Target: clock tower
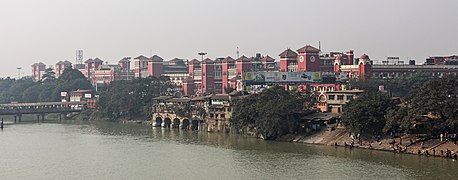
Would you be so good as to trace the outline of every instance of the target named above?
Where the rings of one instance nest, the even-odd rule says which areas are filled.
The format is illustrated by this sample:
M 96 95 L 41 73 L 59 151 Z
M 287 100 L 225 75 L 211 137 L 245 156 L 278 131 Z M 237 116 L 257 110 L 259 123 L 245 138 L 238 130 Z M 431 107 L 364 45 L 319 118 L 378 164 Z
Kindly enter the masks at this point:
M 320 50 L 312 46 L 308 45 L 305 46 L 297 50 L 298 54 L 298 71 L 303 72 L 307 71 L 312 72 L 316 72 L 320 70 L 319 67 L 321 62 L 320 59 L 319 54 Z

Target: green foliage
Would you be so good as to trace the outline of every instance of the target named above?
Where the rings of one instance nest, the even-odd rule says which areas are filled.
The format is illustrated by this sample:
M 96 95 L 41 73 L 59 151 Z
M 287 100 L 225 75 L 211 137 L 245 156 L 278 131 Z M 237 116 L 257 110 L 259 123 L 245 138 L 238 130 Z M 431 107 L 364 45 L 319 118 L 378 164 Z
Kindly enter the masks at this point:
M 416 88 L 420 86 L 427 81 L 432 80 L 432 76 L 426 73 L 418 72 L 411 76 L 406 77 L 402 78 L 392 79 L 386 79 L 374 78 L 368 79 L 364 81 L 356 81 L 354 80 L 350 81 L 350 87 L 364 90 L 369 91 L 378 91 L 379 86 L 382 85 L 394 96 L 399 97 L 404 97 L 408 96 L 411 89 Z
M 307 112 L 306 102 L 312 100 L 301 94 L 285 91 L 281 86 L 275 86 L 259 94 L 252 95 L 237 100 L 235 103 L 232 119 L 234 127 L 238 129 L 243 129 L 253 125 L 257 129 L 257 133 L 260 133 L 264 139 L 275 139 L 285 134 L 297 132 L 298 124 L 301 115 Z
M 154 78 L 141 78 L 128 81 L 113 81 L 108 87 L 107 91 L 101 94 L 98 103 L 101 113 L 106 117 L 114 120 L 123 118 L 127 119 L 138 118 L 146 118 L 151 115 L 152 99 L 168 92 L 172 87 L 172 86 L 167 77 L 162 77 L 158 78 L 152 77 Z
M 80 89 L 92 89 L 92 86 L 88 80 L 84 76 L 80 71 L 69 68 L 69 69 L 64 70 L 63 74 L 57 79 L 55 78 L 55 74 L 52 69 L 48 68 L 43 76 L 43 80 L 39 82 L 35 82 L 30 78 L 24 78 L 17 80 L 9 78 L 4 79 L 0 79 L 0 103 L 23 102 L 45 102 L 60 101 L 60 93 L 63 91 L 74 91 Z
M 394 130 L 406 132 L 409 128 L 413 126 L 414 119 L 421 116 L 428 116 L 434 120 L 434 129 L 429 129 L 429 131 L 433 133 L 437 131 L 447 130 L 456 132 L 458 123 L 458 83 L 456 75 L 450 75 L 445 77 L 431 80 L 423 83 L 421 86 L 417 84 L 416 88 L 412 89 L 405 101 L 402 107 L 396 110 L 393 110 L 387 114 L 387 123 L 384 130 Z
M 55 73 L 52 68 L 49 68 L 45 69 L 45 71 L 42 77 L 42 82 L 45 83 L 55 83 L 56 80 Z
M 365 133 L 382 132 L 382 130 L 385 126 L 386 122 L 386 118 L 385 116 L 390 109 L 394 108 L 395 105 L 391 99 L 387 95 L 382 93 L 378 91 L 366 91 L 357 98 L 351 101 L 344 106 L 343 110 L 342 121 L 351 131 L 359 133 Z
M 455 128 L 456 125 L 458 125 L 458 83 L 456 75 L 454 76 L 450 75 L 443 78 L 438 79 L 429 81 L 419 88 L 413 90 L 410 95 L 407 102 L 409 106 L 409 113 L 419 116 L 420 115 L 432 115 L 434 119 L 436 119 L 440 121 L 444 127 L 449 128 Z

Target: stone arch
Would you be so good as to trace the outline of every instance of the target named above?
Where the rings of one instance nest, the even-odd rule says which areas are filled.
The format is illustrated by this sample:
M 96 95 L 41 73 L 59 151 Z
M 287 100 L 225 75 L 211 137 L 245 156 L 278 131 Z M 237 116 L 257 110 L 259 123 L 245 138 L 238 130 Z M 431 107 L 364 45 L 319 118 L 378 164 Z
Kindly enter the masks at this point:
M 195 119 L 191 121 L 191 124 L 190 129 L 193 130 L 198 130 L 199 122 L 197 119 Z
M 155 122 L 153 122 L 153 127 L 160 127 L 163 121 L 161 117 L 156 117 L 155 120 Z
M 184 119 L 182 123 L 181 125 L 180 123 L 180 128 L 183 129 L 188 129 L 190 125 L 190 121 L 188 119 Z
M 170 128 L 172 122 L 170 118 L 168 117 L 166 117 L 163 122 L 162 125 L 162 127 Z
M 172 128 L 178 128 L 180 124 L 180 118 L 179 120 L 176 116 L 176 118 L 174 118 L 172 124 Z

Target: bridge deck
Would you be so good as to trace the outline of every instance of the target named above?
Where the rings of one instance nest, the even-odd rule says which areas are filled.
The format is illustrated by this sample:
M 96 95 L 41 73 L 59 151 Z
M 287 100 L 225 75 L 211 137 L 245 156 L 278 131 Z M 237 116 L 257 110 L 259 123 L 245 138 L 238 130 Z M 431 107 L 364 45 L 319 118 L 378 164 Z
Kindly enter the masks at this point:
M 36 103 L 16 103 L 4 104 L 0 104 L 0 115 L 7 115 L 30 114 L 36 114 L 55 113 L 59 113 L 78 112 L 82 111 L 82 110 L 87 103 L 85 102 L 38 102 Z

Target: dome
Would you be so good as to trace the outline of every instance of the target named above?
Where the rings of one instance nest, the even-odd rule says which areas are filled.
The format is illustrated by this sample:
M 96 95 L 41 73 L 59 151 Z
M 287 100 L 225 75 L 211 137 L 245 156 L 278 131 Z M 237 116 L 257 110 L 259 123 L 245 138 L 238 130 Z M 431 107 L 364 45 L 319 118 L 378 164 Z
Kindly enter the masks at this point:
M 368 55 L 364 54 L 362 55 L 361 55 L 360 59 L 364 59 L 369 60 L 370 59 Z

